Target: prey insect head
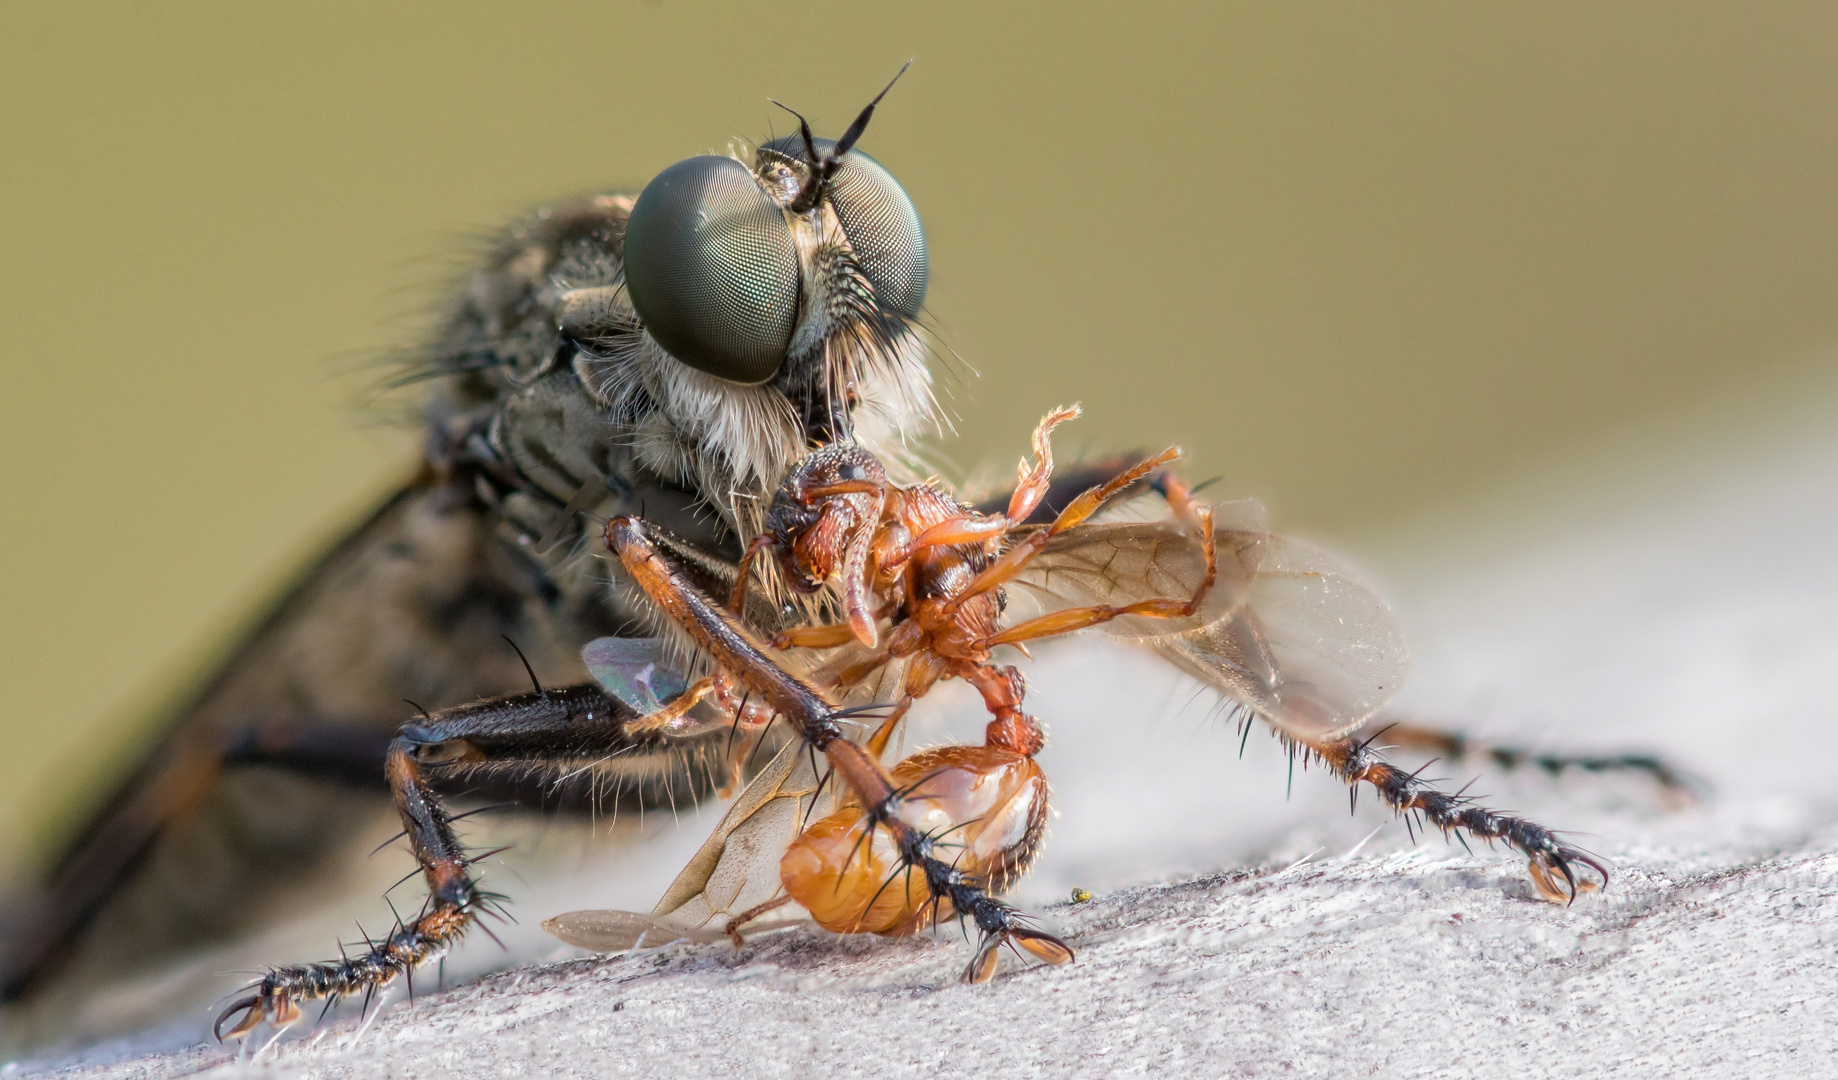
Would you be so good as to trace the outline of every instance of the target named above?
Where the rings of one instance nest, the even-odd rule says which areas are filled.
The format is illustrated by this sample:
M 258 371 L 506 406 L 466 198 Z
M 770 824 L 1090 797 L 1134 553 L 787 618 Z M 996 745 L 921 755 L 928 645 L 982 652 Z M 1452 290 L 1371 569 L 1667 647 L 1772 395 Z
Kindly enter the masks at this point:
M 879 324 L 867 336 L 885 340 L 918 314 L 924 301 L 928 269 L 924 233 L 910 199 L 888 170 L 855 149 L 885 88 L 837 141 L 818 139 L 800 116 L 800 134 L 762 144 L 751 169 L 733 158 L 712 155 L 686 159 L 660 173 L 640 194 L 627 223 L 624 258 L 629 297 L 647 332 L 666 352 L 689 366 L 729 382 L 752 385 L 770 382 L 799 354 L 821 355 L 825 339 L 847 330 L 849 299 Z
M 785 580 L 799 593 L 814 593 L 844 570 L 845 565 L 865 558 L 883 507 L 888 483 L 884 467 L 874 455 L 855 443 L 838 441 L 807 456 L 781 486 L 767 512 L 765 527 L 777 552 Z

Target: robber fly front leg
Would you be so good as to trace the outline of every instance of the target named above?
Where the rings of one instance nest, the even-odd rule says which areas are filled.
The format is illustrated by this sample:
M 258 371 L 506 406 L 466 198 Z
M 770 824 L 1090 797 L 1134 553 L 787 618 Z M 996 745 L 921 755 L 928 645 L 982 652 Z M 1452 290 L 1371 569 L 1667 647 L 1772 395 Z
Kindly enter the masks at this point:
M 366 998 L 449 950 L 499 898 L 478 889 L 469 868 L 489 853 L 469 852 L 456 835 L 453 815 L 440 797 L 443 791 L 485 792 L 537 808 L 558 801 L 571 778 L 667 756 L 717 751 L 728 732 L 721 725 L 687 739 L 664 732 L 592 684 L 481 701 L 431 714 L 403 727 L 387 749 L 385 770 L 410 848 L 420 865 L 429 894 L 419 916 L 369 946 L 365 953 L 332 962 L 275 968 L 219 1016 L 215 1028 L 220 1039 L 240 1037 L 265 1022 L 284 1027 L 299 1020 L 301 1003 L 324 1000 L 328 1009 L 340 999 L 361 995 Z M 240 1019 L 226 1031 L 223 1026 L 240 1013 Z

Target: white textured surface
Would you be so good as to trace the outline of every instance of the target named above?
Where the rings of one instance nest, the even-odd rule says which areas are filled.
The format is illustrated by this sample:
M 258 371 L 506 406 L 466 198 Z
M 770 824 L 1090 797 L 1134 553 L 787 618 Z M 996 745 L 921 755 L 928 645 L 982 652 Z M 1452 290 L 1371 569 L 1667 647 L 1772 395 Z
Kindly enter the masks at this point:
M 1061 811 L 1044 859 L 1018 898 L 1067 935 L 1080 957 L 1065 969 L 1013 971 L 980 989 L 954 983 L 970 951 L 961 941 L 841 941 L 801 930 L 757 941 L 737 957 L 723 944 L 631 958 L 570 960 L 497 976 L 385 1012 L 354 1042 L 350 1021 L 287 1037 L 254 1066 L 211 1047 L 74 1068 L 83 1075 L 473 1076 L 1100 1075 L 1163 1071 L 1202 1076 L 1838 1076 L 1838 805 L 1829 780 L 1837 756 L 1838 444 L 1815 409 L 1767 447 L 1674 460 L 1594 482 L 1599 494 L 1580 502 L 1552 480 L 1545 495 L 1470 512 L 1466 525 L 1425 527 L 1367 560 L 1387 574 L 1419 658 L 1402 708 L 1548 749 L 1658 748 L 1716 784 L 1715 800 L 1669 813 L 1637 779 L 1484 776 L 1474 791 L 1562 829 L 1615 864 L 1613 886 L 1566 909 L 1535 901 L 1517 859 L 1431 840 L 1416 846 L 1368 797 L 1349 818 L 1343 787 L 1317 774 L 1297 774 L 1287 802 L 1284 760 L 1258 735 L 1240 763 L 1235 738 L 1151 662 L 1081 645 L 1040 656 L 1031 697 L 1055 739 L 1044 757 Z M 526 925 L 563 907 L 534 889 L 519 900 Z M 1075 883 L 1106 893 L 1088 905 L 1053 905 Z M 938 712 L 974 720 L 963 698 L 940 697 Z M 1462 783 L 1475 768 L 1436 768 Z M 1614 509 L 1632 491 L 1643 510 Z

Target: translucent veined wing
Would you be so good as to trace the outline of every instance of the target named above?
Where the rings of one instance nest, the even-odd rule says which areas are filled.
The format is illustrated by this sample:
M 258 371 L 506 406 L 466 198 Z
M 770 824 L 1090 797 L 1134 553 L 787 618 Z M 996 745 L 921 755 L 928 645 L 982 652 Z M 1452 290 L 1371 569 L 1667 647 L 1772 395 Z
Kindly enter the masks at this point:
M 819 779 L 809 749 L 799 740 L 786 744 L 766 768 L 745 787 L 720 823 L 668 889 L 650 914 L 611 910 L 588 910 L 565 913 L 544 921 L 543 929 L 567 943 L 602 952 L 655 947 L 678 941 L 708 942 L 723 938 L 728 920 L 775 898 L 781 891 L 778 863 L 811 814 L 811 804 L 818 796 Z M 778 910 L 772 922 L 747 924 L 751 933 L 803 919 L 803 909 L 789 905 Z
M 601 637 L 590 642 L 582 649 L 582 658 L 589 672 L 602 688 L 643 716 L 653 713 L 682 694 L 688 688 L 688 681 L 668 656 L 668 643 L 662 638 Z M 706 734 L 712 726 L 726 726 L 729 722 L 710 701 L 703 700 L 667 726 L 662 734 L 685 738 Z
M 1123 618 L 1104 625 L 1110 635 L 1153 647 L 1182 670 L 1257 712 L 1283 732 L 1314 739 L 1336 738 L 1355 730 L 1397 692 L 1408 663 L 1408 649 L 1386 603 L 1324 552 L 1307 543 L 1268 533 L 1260 504 L 1247 499 L 1215 507 L 1218 580 L 1202 611 L 1190 620 Z M 1047 610 L 1090 604 L 1120 605 L 1150 597 L 1188 595 L 1201 579 L 1204 561 L 1194 531 L 1176 521 L 1098 523 L 1077 527 L 1055 538 L 1016 581 Z
M 816 765 L 823 760 L 795 737 L 780 747 L 770 763 L 745 785 L 718 825 L 649 914 L 615 910 L 583 910 L 558 915 L 542 923 L 545 930 L 569 944 L 604 952 L 656 947 L 679 941 L 706 942 L 723 938 L 728 921 L 781 895 L 779 861 L 804 826 L 836 809 L 837 784 L 821 784 Z M 664 703 L 679 692 L 684 680 L 670 669 L 661 639 L 606 639 L 592 643 L 582 653 L 590 670 L 606 689 L 644 712 L 655 710 L 636 699 L 648 694 Z M 904 662 L 894 661 L 874 669 L 841 693 L 847 704 L 863 705 L 896 697 L 903 680 Z M 853 643 L 820 655 L 782 654 L 781 661 L 826 683 L 823 672 L 858 665 L 871 651 Z M 754 934 L 805 921 L 809 915 L 794 903 L 786 903 L 767 919 L 747 922 L 746 931 Z M 691 715 L 708 712 L 716 723 L 726 723 L 704 702 Z M 862 737 L 875 726 L 871 719 L 858 730 Z
M 1055 538 L 1015 581 L 1027 588 L 1045 611 L 1085 605 L 1121 606 L 1149 598 L 1190 596 L 1204 576 L 1204 559 L 1195 531 L 1172 521 L 1098 523 L 1078 526 Z M 1213 624 L 1244 607 L 1257 574 L 1268 538 L 1262 528 L 1262 507 L 1248 500 L 1215 508 L 1218 566 L 1215 584 L 1197 615 L 1183 619 L 1125 617 L 1103 625 L 1109 635 L 1134 640 L 1156 638 Z
M 642 715 L 653 713 L 684 692 L 688 681 L 665 660 L 663 639 L 656 638 L 601 637 L 590 642 L 582 649 L 582 658 L 591 676 L 606 690 Z

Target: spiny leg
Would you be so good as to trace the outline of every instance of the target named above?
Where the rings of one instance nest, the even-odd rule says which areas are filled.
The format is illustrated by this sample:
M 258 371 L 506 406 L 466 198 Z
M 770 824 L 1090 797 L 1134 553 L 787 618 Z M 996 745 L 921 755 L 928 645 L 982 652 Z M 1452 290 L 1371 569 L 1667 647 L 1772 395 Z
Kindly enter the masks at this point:
M 1490 842 L 1500 840 L 1528 857 L 1528 869 L 1540 894 L 1550 901 L 1572 903 L 1578 891 L 1607 885 L 1608 869 L 1594 857 L 1560 841 L 1554 832 L 1528 819 L 1492 811 L 1460 793 L 1449 793 L 1386 761 L 1368 740 L 1349 738 L 1319 741 L 1290 737 L 1295 745 L 1325 764 L 1347 784 L 1370 783 L 1390 808 L 1408 820 L 1412 814 L 1448 835 L 1471 835 Z M 1586 866 L 1600 880 L 1594 883 L 1578 876 L 1577 868 Z
M 383 792 L 382 764 L 388 739 L 386 719 L 352 717 L 342 724 L 296 717 L 261 719 L 251 717 L 239 731 L 183 731 L 153 753 L 139 774 L 126 782 L 116 801 L 88 823 L 56 871 L 45 894 L 29 902 L 16 897 L 10 914 L 15 922 L 0 960 L 0 1001 L 11 1002 L 31 992 L 39 980 L 55 970 L 59 959 L 169 829 L 210 799 L 225 773 L 248 766 L 267 766 L 346 787 Z
M 771 661 L 762 643 L 727 611 L 689 584 L 683 572 L 653 543 L 642 520 L 621 516 L 609 521 L 605 538 L 629 575 L 665 615 L 682 627 L 713 659 L 786 720 L 813 749 L 824 754 L 832 770 L 859 800 L 871 828 L 886 829 L 904 865 L 920 869 L 934 902 L 949 902 L 952 911 L 975 922 L 983 935 L 982 945 L 964 976 L 971 981 L 984 981 L 995 973 L 995 948 L 1010 941 L 1053 964 L 1071 960 L 1072 950 L 1056 938 L 1025 925 L 1025 916 L 991 895 L 983 883 L 934 855 L 934 838 L 901 818 L 903 797 L 875 755 L 846 739 L 835 707 L 810 683 Z
M 651 760 L 661 753 L 718 752 L 727 731 L 719 725 L 690 739 L 647 732 L 630 708 L 610 697 L 594 684 L 481 701 L 432 714 L 404 727 L 387 749 L 384 771 L 393 792 L 406 837 L 423 873 L 429 896 L 420 913 L 357 955 L 330 962 L 274 968 L 218 1017 L 214 1029 L 220 1039 L 243 1036 L 265 1021 L 284 1027 L 299 1019 L 301 1002 L 369 996 L 423 964 L 444 955 L 497 900 L 476 887 L 469 869 L 482 856 L 468 852 L 452 827 L 457 819 L 441 800 L 441 790 L 483 788 L 535 807 L 555 800 L 562 782 L 622 755 Z M 226 1031 L 223 1025 L 241 1012 L 241 1019 Z
M 1429 754 L 1451 761 L 1484 759 L 1503 771 L 1534 767 L 1554 777 L 1573 770 L 1594 773 L 1633 772 L 1649 776 L 1668 796 L 1693 802 L 1704 794 L 1708 784 L 1655 755 L 1638 753 L 1608 754 L 1556 754 L 1485 742 L 1460 733 L 1404 721 L 1376 720 L 1359 734 L 1381 745 Z

